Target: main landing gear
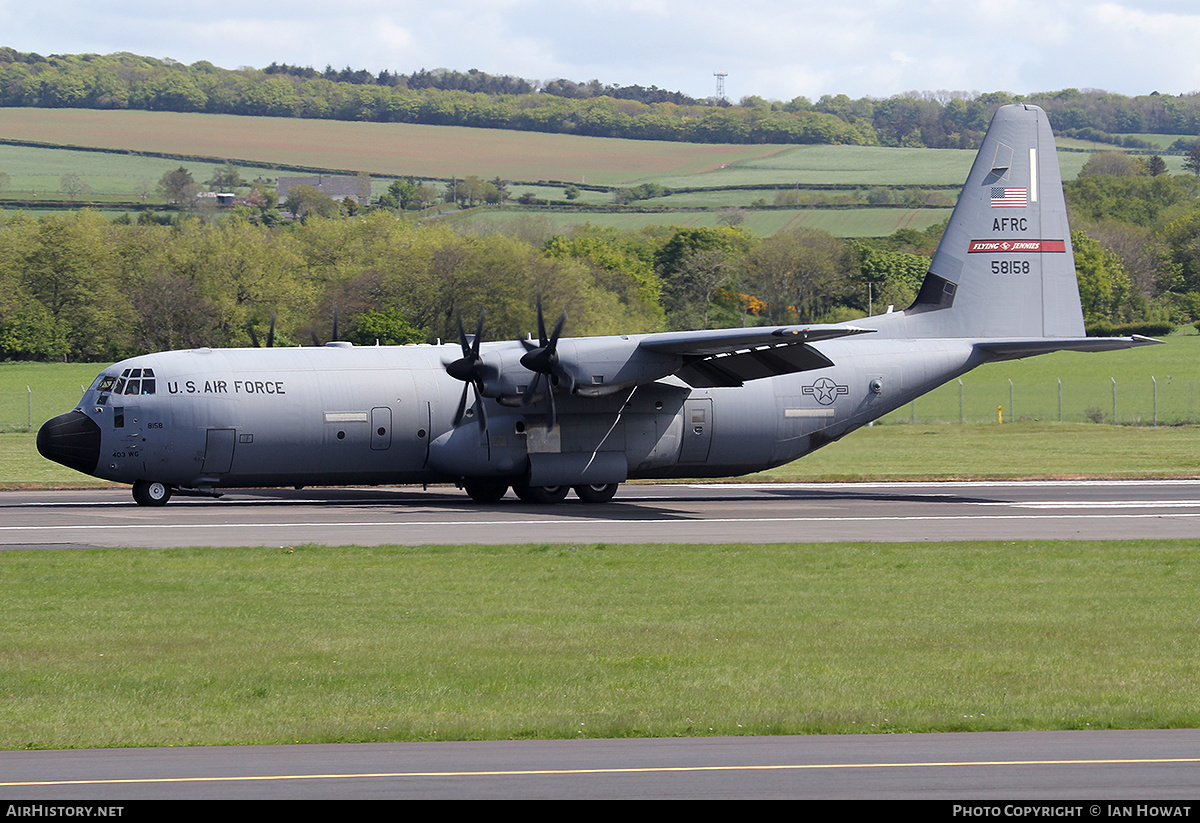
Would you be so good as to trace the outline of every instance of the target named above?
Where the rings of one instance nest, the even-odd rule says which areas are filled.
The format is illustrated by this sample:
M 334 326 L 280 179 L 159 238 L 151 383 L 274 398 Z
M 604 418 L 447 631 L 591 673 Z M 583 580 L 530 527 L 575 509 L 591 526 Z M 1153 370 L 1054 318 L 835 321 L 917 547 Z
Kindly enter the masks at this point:
M 489 504 L 495 503 L 502 499 L 507 491 L 509 485 L 501 483 L 473 483 L 469 482 L 462 485 L 464 489 L 474 502 Z
M 618 483 L 568 486 L 564 485 L 548 486 L 532 486 L 525 484 L 516 484 L 512 486 L 514 492 L 522 502 L 537 504 L 551 504 L 561 502 L 572 488 L 581 503 L 594 504 L 607 502 L 613 498 L 618 488 Z M 502 499 L 508 488 L 506 484 L 469 482 L 463 484 L 463 488 L 475 502 L 491 504 Z
M 571 489 L 566 485 L 544 486 L 539 487 L 520 484 L 514 484 L 513 491 L 521 501 L 529 503 L 544 504 L 551 504 L 561 502 Z
M 595 504 L 603 503 L 607 502 L 613 498 L 618 488 L 619 484 L 615 483 L 601 484 L 579 485 L 573 487 L 578 498 L 584 503 Z

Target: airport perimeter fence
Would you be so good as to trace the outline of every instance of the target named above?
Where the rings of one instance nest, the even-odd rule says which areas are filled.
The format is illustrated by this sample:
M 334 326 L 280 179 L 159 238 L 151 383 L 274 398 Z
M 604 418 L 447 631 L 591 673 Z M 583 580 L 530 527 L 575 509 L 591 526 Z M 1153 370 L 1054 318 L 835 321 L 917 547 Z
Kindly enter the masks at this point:
M 15 392 L 0 392 L 0 433 L 23 432 L 36 431 L 45 421 L 76 407 L 80 401 L 84 392 L 84 386 L 75 392 L 52 391 L 40 391 L 27 387 L 25 391 Z
M 1066 378 L 1044 381 L 980 380 L 968 376 L 945 385 L 882 418 L 882 424 L 979 424 L 1027 421 L 1093 423 L 1148 426 L 1200 425 L 1200 380 L 1148 377 L 1143 380 L 1073 380 Z M 42 391 L 0 392 L 0 432 L 34 432 L 47 420 L 77 406 L 83 392 L 82 386 L 78 392 Z
M 902 424 L 1004 423 L 1026 421 L 1085 423 L 1149 426 L 1174 426 L 1200 423 L 1200 380 L 1150 376 L 1136 380 L 1113 378 L 1105 380 L 1059 378 L 1035 381 L 973 379 L 967 376 L 944 385 L 886 416 L 879 422 Z

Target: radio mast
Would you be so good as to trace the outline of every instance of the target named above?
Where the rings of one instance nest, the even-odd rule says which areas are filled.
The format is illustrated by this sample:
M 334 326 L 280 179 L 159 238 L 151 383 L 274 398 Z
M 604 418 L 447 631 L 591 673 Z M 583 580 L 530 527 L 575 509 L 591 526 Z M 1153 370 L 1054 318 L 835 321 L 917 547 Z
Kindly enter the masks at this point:
M 717 71 L 713 73 L 716 78 L 716 87 L 715 96 L 718 101 L 725 101 L 725 79 L 728 75 L 728 73 L 724 71 Z

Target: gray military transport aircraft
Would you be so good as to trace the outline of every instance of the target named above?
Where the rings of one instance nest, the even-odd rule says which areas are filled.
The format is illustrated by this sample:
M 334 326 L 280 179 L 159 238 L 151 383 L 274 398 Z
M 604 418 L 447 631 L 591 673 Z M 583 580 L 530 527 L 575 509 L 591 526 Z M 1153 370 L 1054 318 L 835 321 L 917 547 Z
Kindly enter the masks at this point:
M 1086 338 L 1054 141 L 1044 111 L 1031 105 L 1010 105 L 997 111 L 915 302 L 906 309 L 845 324 L 725 329 L 584 338 L 561 337 L 565 314 L 548 334 L 538 305 L 538 341 L 484 342 L 483 315 L 472 338 L 462 332 L 458 346 L 358 346 L 337 342 L 310 348 L 193 349 L 136 356 L 104 369 L 74 410 L 48 421 L 37 434 L 40 454 L 86 474 L 133 485 L 133 498 L 142 505 L 164 505 L 173 492 L 212 495 L 233 487 L 456 483 L 478 502 L 497 502 L 510 487 L 522 501 L 560 502 L 571 488 L 584 503 L 606 502 L 627 479 L 739 475 L 781 465 L 823 446 L 982 364 L 1062 350 L 1102 351 L 1155 343 L 1151 338 Z

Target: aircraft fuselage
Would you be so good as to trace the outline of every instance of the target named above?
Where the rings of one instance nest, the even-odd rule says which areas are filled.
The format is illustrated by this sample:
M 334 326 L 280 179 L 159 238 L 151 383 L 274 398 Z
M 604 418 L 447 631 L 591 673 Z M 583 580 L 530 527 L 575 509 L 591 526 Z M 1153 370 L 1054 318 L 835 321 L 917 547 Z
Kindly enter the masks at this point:
M 750 382 L 739 388 L 694 389 L 671 378 L 597 397 L 561 397 L 557 427 L 547 431 L 541 407 L 506 407 L 489 398 L 487 428 L 480 428 L 470 415 L 456 428 L 451 415 L 462 384 L 448 377 L 444 365 L 451 348 L 430 346 L 196 350 L 159 353 L 132 358 L 106 369 L 86 392 L 77 410 L 95 423 L 98 449 L 95 467 L 74 466 L 104 479 L 132 483 L 149 478 L 173 487 L 212 490 L 231 487 L 438 483 L 470 477 L 522 482 L 532 474 L 535 485 L 552 485 L 559 471 L 599 483 L 638 478 L 728 476 L 766 469 L 795 459 L 892 410 L 979 363 L 970 341 L 854 341 L 850 346 L 834 339 L 818 346 L 837 366 Z

